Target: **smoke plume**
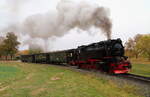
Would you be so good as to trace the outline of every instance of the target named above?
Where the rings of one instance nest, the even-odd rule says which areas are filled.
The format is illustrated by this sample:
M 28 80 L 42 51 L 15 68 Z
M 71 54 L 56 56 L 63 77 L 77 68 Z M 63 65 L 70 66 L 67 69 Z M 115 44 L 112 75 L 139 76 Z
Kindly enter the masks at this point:
M 94 26 L 95 27 L 101 29 L 102 33 L 104 33 L 107 37 L 109 40 L 111 37 L 111 28 L 112 26 L 111 21 L 109 18 L 108 9 L 101 7 L 89 4 L 85 2 L 76 3 L 69 1 L 63 1 L 59 2 L 56 9 L 58 11 L 54 12 L 49 11 L 48 13 L 42 14 L 38 14 L 31 16 L 30 16 L 24 21 L 22 26 L 24 30 L 22 30 L 31 36 L 32 37 L 37 38 L 48 38 L 54 36 L 59 37 L 64 35 L 72 29 L 77 27 L 78 28 L 84 30 L 88 30 L 92 27 Z
M 27 42 L 25 43 L 29 45 L 29 47 L 32 47 L 33 43 L 29 43 L 32 41 L 28 41 L 31 40 L 39 38 L 45 40 L 49 38 L 55 37 L 59 37 L 63 36 L 73 29 L 76 28 L 87 31 L 87 33 L 89 33 L 88 30 L 92 27 L 94 27 L 100 29 L 103 34 L 109 39 L 111 38 L 111 32 L 112 24 L 110 19 L 109 18 L 109 12 L 107 8 L 101 7 L 97 5 L 86 3 L 88 2 L 78 2 L 80 3 L 75 2 L 62 0 L 58 4 L 55 11 L 50 11 L 44 14 L 37 14 L 27 17 L 23 22 L 11 25 L 4 29 L 2 30 L 4 31 L 19 32 L 17 33 L 18 37 L 21 33 L 22 35 L 20 36 L 26 35 L 30 36 L 29 37 Z M 14 7 L 13 8 L 12 10 L 17 10 L 18 7 Z M 34 46 L 37 44 L 35 43 L 33 47 L 40 47 L 38 46 Z M 17 6 L 19 2 L 18 1 Z M 15 0 L 17 1 L 19 0 Z

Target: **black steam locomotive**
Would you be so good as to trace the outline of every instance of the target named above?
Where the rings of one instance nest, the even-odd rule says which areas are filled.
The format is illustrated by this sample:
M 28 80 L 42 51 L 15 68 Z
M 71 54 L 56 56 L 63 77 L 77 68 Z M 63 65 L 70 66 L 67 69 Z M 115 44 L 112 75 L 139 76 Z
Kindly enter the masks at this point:
M 87 45 L 80 46 L 78 47 L 79 48 L 60 51 L 46 53 L 42 53 L 29 55 L 22 55 L 21 58 L 22 62 L 42 63 L 54 64 L 58 64 L 60 65 L 64 64 L 78 66 L 78 68 L 93 69 L 94 69 L 106 72 L 118 74 L 119 73 L 127 73 L 131 69 L 131 65 L 126 56 L 124 56 L 124 48 L 120 39 L 113 39 L 115 40 L 100 41 L 102 42 L 94 43 Z

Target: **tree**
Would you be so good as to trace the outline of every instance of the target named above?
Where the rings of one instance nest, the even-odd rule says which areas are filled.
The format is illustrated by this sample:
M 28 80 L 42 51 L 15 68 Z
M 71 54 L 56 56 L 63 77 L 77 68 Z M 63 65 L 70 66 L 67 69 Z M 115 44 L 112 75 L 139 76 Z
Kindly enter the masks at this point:
M 150 34 L 146 35 L 143 35 L 142 38 L 141 36 L 138 42 L 137 43 L 136 47 L 140 50 L 141 50 L 143 54 L 144 52 L 148 57 L 149 61 L 150 59 Z
M 130 57 L 134 55 L 133 53 L 134 47 L 135 44 L 133 39 L 132 38 L 128 38 L 130 39 L 125 43 L 125 48 L 127 56 L 129 56 Z
M 3 54 L 6 55 L 6 60 L 7 58 L 7 56 L 10 55 L 12 60 L 13 57 L 15 53 L 16 54 L 18 50 L 18 45 L 21 44 L 17 41 L 17 37 L 14 33 L 10 32 L 9 33 L 8 32 L 5 40 L 4 38 L 3 45 L 2 44 L 4 52 Z
M 139 41 L 142 36 L 143 35 L 138 34 L 132 39 L 133 38 L 129 38 L 129 40 L 125 43 L 125 47 L 126 51 L 128 54 L 128 56 L 135 56 L 137 59 L 138 57 L 141 53 L 142 52 L 140 48 L 139 50 L 139 46 L 138 48 L 137 43 Z
M 137 43 L 141 40 L 139 39 L 143 36 L 141 34 L 137 34 L 134 38 L 134 47 L 133 52 L 136 58 L 138 58 L 138 57 L 142 52 L 142 50 L 138 48 L 140 47 L 137 46 Z
M 0 45 L 3 43 L 4 37 L 1 37 L 0 35 Z
M 2 44 L 0 44 L 0 59 L 3 54 L 4 56 L 4 46 L 3 48 Z
M 4 38 L 5 37 L 0 37 L 0 59 L 3 54 L 4 56 L 4 48 L 3 46 L 4 42 L 3 44 Z

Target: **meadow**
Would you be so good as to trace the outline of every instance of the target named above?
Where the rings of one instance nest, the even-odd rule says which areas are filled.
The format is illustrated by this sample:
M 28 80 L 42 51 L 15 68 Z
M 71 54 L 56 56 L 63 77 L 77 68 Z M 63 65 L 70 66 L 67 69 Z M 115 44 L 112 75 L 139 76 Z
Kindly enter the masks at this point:
M 44 64 L 34 64 L 30 63 L 14 62 L 0 62 L 0 97 L 143 97 L 140 93 L 139 95 L 138 89 L 134 86 L 126 84 L 127 85 L 118 86 L 114 81 L 95 76 L 94 74 L 90 73 L 84 73 L 80 72 L 64 67 L 57 66 Z
M 131 73 L 143 76 L 150 77 L 150 61 L 146 60 L 148 59 L 141 58 L 137 59 L 133 58 L 131 59 L 132 67 Z

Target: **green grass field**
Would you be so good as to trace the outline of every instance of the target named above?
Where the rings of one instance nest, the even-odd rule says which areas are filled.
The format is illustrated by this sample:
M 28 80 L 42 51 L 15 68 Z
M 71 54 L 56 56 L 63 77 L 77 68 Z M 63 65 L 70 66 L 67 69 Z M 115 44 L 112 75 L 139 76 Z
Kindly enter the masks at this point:
M 149 77 L 150 77 L 150 61 L 149 61 L 145 59 L 131 59 L 132 64 L 132 68 L 131 73 L 144 76 Z
M 98 77 L 95 75 L 91 73 L 84 73 L 78 72 L 74 70 L 68 69 L 65 67 L 61 67 L 50 65 L 37 64 L 33 64 L 17 62 L 0 62 L 0 97 L 143 97 L 137 92 L 137 88 L 131 85 L 124 85 L 121 87 L 111 80 L 107 80 L 103 78 Z

